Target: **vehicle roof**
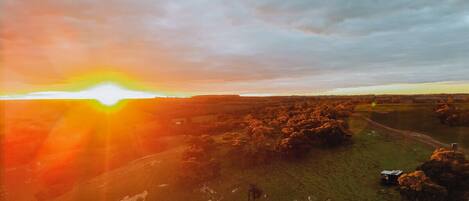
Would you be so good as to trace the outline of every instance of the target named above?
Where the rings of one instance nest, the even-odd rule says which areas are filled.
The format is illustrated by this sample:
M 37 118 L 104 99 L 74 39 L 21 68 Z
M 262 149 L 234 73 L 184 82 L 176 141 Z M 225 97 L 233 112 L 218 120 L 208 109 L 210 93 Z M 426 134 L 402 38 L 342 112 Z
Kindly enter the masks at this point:
M 401 170 L 385 170 L 381 171 L 381 174 L 386 175 L 398 175 L 403 173 L 403 171 Z

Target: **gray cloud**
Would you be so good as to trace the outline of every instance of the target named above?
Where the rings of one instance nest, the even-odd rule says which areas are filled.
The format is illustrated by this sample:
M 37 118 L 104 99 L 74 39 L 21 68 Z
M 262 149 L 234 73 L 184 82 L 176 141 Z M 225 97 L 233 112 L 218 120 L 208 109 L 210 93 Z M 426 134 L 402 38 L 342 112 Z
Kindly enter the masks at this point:
M 236 92 L 303 93 L 334 89 L 340 87 L 368 86 L 395 83 L 409 83 L 469 80 L 469 2 L 464 0 L 439 1 L 435 0 L 359 1 L 334 0 L 330 1 L 165 1 L 111 1 L 99 2 L 83 0 L 71 1 L 49 1 L 26 2 L 9 0 L 4 3 L 1 18 L 6 25 L 0 32 L 2 43 L 20 48 L 6 55 L 33 59 L 13 63 L 9 70 L 25 76 L 24 82 L 36 82 L 41 85 L 42 80 L 27 79 L 31 66 L 42 66 L 44 71 L 59 78 L 68 76 L 68 72 L 81 71 L 87 68 L 79 63 L 97 63 L 103 66 L 112 66 L 111 70 L 136 72 L 146 81 L 158 86 L 165 85 L 181 91 L 194 91 L 193 85 L 201 92 L 227 91 Z M 181 82 L 191 82 L 191 87 Z M 43 41 L 46 34 L 48 41 Z M 66 31 L 59 27 L 67 27 Z M 68 36 L 64 37 L 64 30 Z

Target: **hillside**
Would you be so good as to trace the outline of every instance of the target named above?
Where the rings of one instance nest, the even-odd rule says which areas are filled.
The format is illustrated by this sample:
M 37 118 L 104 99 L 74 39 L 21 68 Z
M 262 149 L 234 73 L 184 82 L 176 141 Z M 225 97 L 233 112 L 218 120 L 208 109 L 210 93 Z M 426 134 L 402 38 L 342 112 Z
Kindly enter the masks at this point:
M 393 188 L 379 186 L 379 172 L 383 169 L 392 169 L 399 168 L 410 171 L 427 158 L 432 149 L 424 145 L 393 136 L 389 136 L 384 132 L 367 128 L 366 123 L 353 117 L 350 121 L 354 135 L 354 141 L 352 145 L 331 150 L 315 149 L 304 159 L 292 162 L 284 161 L 274 162 L 268 165 L 247 169 L 230 167 L 226 163 L 220 178 L 205 183 L 206 187 L 213 189 L 214 193 L 200 192 L 201 185 L 192 190 L 176 185 L 177 163 L 184 145 L 174 146 L 169 150 L 137 160 L 125 166 L 81 184 L 74 188 L 74 190 L 57 199 L 62 201 L 71 200 L 87 200 L 98 197 L 107 200 L 123 200 L 127 195 L 132 196 L 148 191 L 147 200 L 207 200 L 211 197 L 226 200 L 246 200 L 247 183 L 257 183 L 268 196 L 265 200 L 324 200 L 328 198 L 332 200 L 401 200 L 398 192 Z

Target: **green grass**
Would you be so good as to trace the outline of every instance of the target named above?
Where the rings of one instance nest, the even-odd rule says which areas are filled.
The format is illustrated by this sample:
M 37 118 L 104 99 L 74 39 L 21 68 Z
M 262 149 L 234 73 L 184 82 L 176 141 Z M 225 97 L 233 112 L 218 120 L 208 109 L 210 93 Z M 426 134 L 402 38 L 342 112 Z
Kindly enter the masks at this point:
M 401 199 L 394 188 L 382 187 L 379 183 L 379 172 L 383 169 L 401 169 L 409 171 L 428 158 L 432 149 L 424 145 L 371 130 L 366 127 L 366 123 L 359 119 L 351 118 L 350 125 L 355 134 L 352 145 L 331 149 L 313 149 L 307 158 L 296 161 L 274 161 L 270 164 L 251 168 L 230 167 L 227 162 L 222 168 L 221 177 L 207 183 L 208 186 L 216 191 L 218 196 L 223 196 L 225 200 L 246 200 L 248 183 L 255 183 L 268 194 L 268 199 L 261 200 L 308 200 L 308 195 L 313 200 L 325 200 L 329 198 L 333 200 L 382 201 L 382 200 L 397 201 Z M 59 198 L 58 200 L 95 200 L 99 199 L 108 200 L 120 200 L 126 196 L 136 194 L 147 190 L 149 194 L 147 200 L 167 200 L 171 201 L 188 200 L 196 201 L 210 199 L 206 195 L 194 189 L 179 186 L 175 184 L 175 176 L 177 172 L 179 159 L 183 146 L 181 145 L 118 169 L 80 185 L 73 191 Z M 152 166 L 148 165 L 153 161 L 160 161 Z M 161 184 L 170 184 L 166 187 L 157 187 Z M 98 187 L 104 183 L 108 184 L 103 187 Z M 235 189 L 239 189 L 235 192 L 231 192 Z
M 373 120 L 391 127 L 403 130 L 407 130 L 419 132 L 429 135 L 436 139 L 445 143 L 451 143 L 456 142 L 467 148 L 469 147 L 469 127 L 451 127 L 440 123 L 438 118 L 434 114 L 433 109 L 434 105 L 430 104 L 402 104 L 398 105 L 389 104 L 379 105 L 372 107 L 369 105 L 359 105 L 356 110 L 365 115 L 367 115 Z M 458 104 L 457 107 L 464 108 L 469 107 L 469 104 Z

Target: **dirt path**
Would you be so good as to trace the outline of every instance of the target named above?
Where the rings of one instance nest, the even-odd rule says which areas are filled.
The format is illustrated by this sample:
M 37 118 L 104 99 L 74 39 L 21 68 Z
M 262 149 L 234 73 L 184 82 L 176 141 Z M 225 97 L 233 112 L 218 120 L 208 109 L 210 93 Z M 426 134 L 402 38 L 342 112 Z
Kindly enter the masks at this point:
M 364 116 L 357 114 L 353 114 L 353 116 L 358 117 L 363 119 L 369 123 L 369 126 L 377 128 L 386 130 L 391 133 L 394 134 L 401 135 L 399 136 L 407 137 L 420 142 L 431 146 L 435 148 L 444 147 L 449 147 L 450 145 L 437 140 L 425 134 L 420 133 L 412 131 L 396 129 L 382 124 L 374 121 Z M 460 147 L 459 150 L 465 153 L 466 154 L 468 154 L 469 152 L 468 150 Z

